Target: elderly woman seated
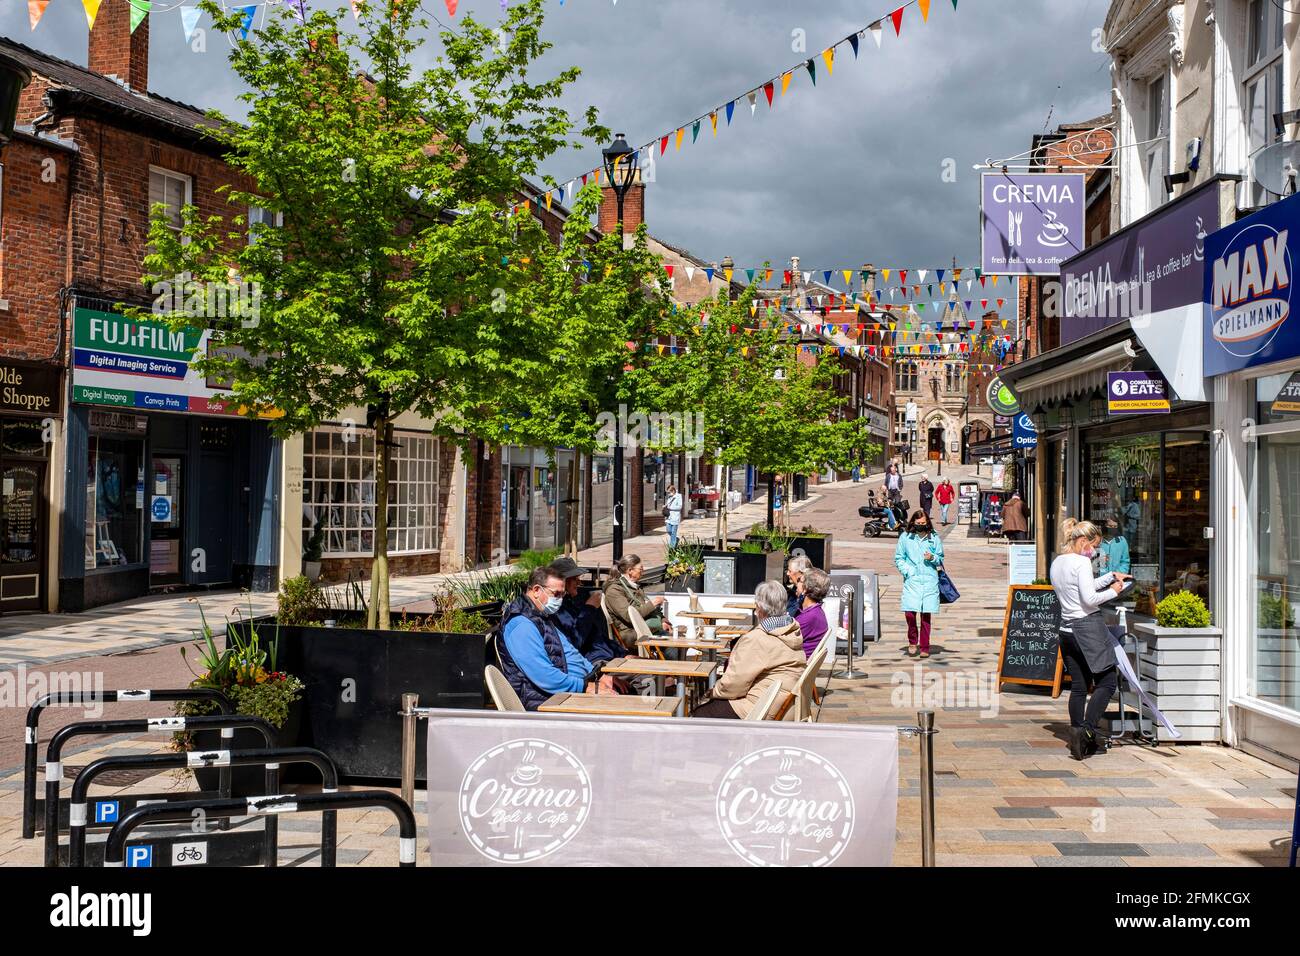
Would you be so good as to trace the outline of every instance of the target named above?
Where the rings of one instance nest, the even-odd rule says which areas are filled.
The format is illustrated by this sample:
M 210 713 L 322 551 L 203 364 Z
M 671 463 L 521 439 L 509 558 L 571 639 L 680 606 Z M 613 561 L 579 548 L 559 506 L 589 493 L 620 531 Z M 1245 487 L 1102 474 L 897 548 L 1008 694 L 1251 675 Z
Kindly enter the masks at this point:
M 707 718 L 745 718 L 768 689 L 771 681 L 778 681 L 786 694 L 793 693 L 806 664 L 801 632 L 787 611 L 785 590 L 780 581 L 770 580 L 760 584 L 755 593 L 756 616 L 760 624 L 737 639 L 733 646 L 725 673 L 713 687 L 708 701 L 695 709 L 692 716 Z
M 804 576 L 813 566 L 810 560 L 804 555 L 798 555 L 789 559 L 786 568 L 786 576 L 790 583 L 787 592 L 788 597 L 787 604 L 788 613 L 793 617 L 797 616 L 801 608 L 802 599 L 798 589 Z
M 629 553 L 615 564 L 615 570 L 604 586 L 605 607 L 609 614 L 619 641 L 628 649 L 635 649 L 637 641 L 629 609 L 634 608 L 645 621 L 652 633 L 665 630 L 665 621 L 662 609 L 665 600 L 662 595 L 648 596 L 642 589 L 639 583 L 645 569 L 640 557 Z
M 810 568 L 803 576 L 797 588 L 800 599 L 799 609 L 794 619 L 802 634 L 803 648 L 806 657 L 811 658 L 818 645 L 826 634 L 828 629 L 828 623 L 823 607 L 823 603 L 829 591 L 830 585 L 830 576 L 819 568 Z

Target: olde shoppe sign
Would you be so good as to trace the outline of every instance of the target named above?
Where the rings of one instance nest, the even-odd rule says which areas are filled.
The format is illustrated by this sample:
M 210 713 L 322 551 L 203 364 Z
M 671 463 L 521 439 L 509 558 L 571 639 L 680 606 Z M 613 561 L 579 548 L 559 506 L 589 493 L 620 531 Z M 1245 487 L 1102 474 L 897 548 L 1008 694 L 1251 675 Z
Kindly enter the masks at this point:
M 57 416 L 61 413 L 62 405 L 61 367 L 6 358 L 0 358 L 0 415 L 19 415 L 36 417 Z

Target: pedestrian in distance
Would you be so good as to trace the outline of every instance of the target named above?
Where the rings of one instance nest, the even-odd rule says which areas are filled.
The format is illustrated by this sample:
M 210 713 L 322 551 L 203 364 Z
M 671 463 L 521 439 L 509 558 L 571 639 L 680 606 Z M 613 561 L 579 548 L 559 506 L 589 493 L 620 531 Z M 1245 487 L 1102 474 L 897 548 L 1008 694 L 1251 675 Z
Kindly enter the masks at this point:
M 934 530 L 925 511 L 918 509 L 912 513 L 906 530 L 901 534 L 895 555 L 895 564 L 903 579 L 901 602 L 908 628 L 908 656 L 929 658 L 933 615 L 938 614 L 940 603 L 939 572 L 944 560 L 943 544 L 939 536 Z
M 1099 730 L 1099 723 L 1117 686 L 1118 668 L 1115 652 L 1117 641 L 1105 622 L 1102 605 L 1120 594 L 1129 575 L 1113 571 L 1094 578 L 1092 562 L 1103 539 L 1100 530 L 1092 522 L 1067 519 L 1062 526 L 1064 548 L 1051 564 L 1050 579 L 1056 594 L 1061 615 L 1060 644 L 1065 666 L 1071 678 L 1069 702 L 1070 726 L 1068 744 L 1071 756 L 1080 761 L 1107 748 L 1109 739 Z
M 1004 505 L 1002 511 L 1002 530 L 1009 541 L 1023 541 L 1026 537 L 1028 529 L 1028 513 L 1020 494 L 1016 491 Z
M 929 478 L 928 474 L 923 473 L 918 486 L 919 501 L 920 507 L 925 513 L 928 520 L 930 516 L 935 492 L 935 487 Z
M 897 464 L 891 462 L 887 470 L 885 478 L 885 488 L 888 499 L 891 504 L 901 499 L 903 492 L 903 477 Z
M 683 509 L 683 497 L 674 486 L 670 485 L 667 490 L 667 499 L 664 509 L 664 514 L 666 521 L 666 528 L 669 539 L 669 549 L 676 548 Z
M 936 490 L 935 497 L 940 506 L 942 526 L 947 526 L 949 522 L 949 508 L 956 498 L 956 491 L 950 480 L 945 477 Z

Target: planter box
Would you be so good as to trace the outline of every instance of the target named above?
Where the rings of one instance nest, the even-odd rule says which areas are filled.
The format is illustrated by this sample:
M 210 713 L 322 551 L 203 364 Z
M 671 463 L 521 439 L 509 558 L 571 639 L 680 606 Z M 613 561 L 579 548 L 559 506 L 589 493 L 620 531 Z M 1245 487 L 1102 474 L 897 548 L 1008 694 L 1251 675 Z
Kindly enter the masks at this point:
M 487 662 L 485 635 L 373 630 L 314 626 L 287 626 L 279 628 L 279 669 L 299 677 L 304 682 L 302 728 L 294 745 L 319 748 L 335 761 L 341 778 L 354 782 L 399 783 L 401 771 L 401 701 L 403 693 L 418 693 L 421 707 L 480 709 L 485 706 L 484 668 Z M 417 778 L 424 778 L 425 722 L 418 721 Z M 275 633 L 274 618 L 266 617 L 255 622 L 266 637 Z M 297 779 L 309 779 L 310 768 L 303 768 Z
M 760 583 L 767 579 L 783 580 L 786 553 L 782 551 L 758 554 L 705 550 L 702 556 L 706 562 L 705 587 L 700 593 L 724 593 L 752 595 Z M 720 585 L 716 590 L 709 586 L 708 563 L 715 562 L 722 558 L 734 563 L 734 578 L 729 589 Z
M 823 536 L 795 536 L 791 540 L 788 558 L 801 553 L 808 558 L 814 566 L 830 573 L 832 564 L 832 553 L 833 537 L 830 533 Z M 747 542 L 763 542 L 767 539 L 753 535 L 747 535 L 743 540 Z
M 1221 629 L 1212 627 L 1195 629 L 1165 628 L 1150 622 L 1140 622 L 1131 627 L 1139 643 L 1139 672 L 1145 688 L 1165 715 L 1183 734 L 1179 742 L 1215 742 L 1220 739 L 1221 729 L 1220 665 Z M 1158 724 L 1155 729 L 1159 741 L 1171 741 L 1176 739 Z
M 664 582 L 665 592 L 683 593 L 689 590 L 698 593 L 703 593 L 703 574 L 666 578 Z

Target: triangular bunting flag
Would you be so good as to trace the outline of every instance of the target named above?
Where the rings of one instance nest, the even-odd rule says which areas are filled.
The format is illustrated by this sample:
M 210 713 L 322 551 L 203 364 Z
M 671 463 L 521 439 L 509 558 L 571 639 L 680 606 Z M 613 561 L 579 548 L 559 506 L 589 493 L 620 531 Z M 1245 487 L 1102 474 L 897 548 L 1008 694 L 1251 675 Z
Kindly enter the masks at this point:
M 757 102 L 756 93 L 751 91 L 747 96 L 748 101 L 751 111 L 751 115 L 755 114 Z
M 661 156 L 665 155 L 671 134 L 667 134 L 662 137 L 660 142 Z
M 874 41 L 878 49 L 882 46 L 883 30 L 881 22 L 878 21 L 870 25 L 869 30 Z
M 855 59 L 858 59 L 859 49 L 859 39 L 857 33 L 851 35 L 847 38 L 852 48 Z
M 187 43 L 191 40 L 194 31 L 202 14 L 202 10 L 196 7 L 181 7 L 180 12 L 182 25 Z
M 445 0 L 445 4 L 449 14 L 454 17 L 458 6 L 458 0 Z
M 842 273 L 845 283 L 846 287 L 851 287 L 852 281 L 852 270 L 843 270 Z
M 731 123 L 736 101 L 733 100 L 726 105 L 726 120 L 728 127 Z
M 781 94 L 784 96 L 789 86 L 793 76 L 793 72 L 787 72 L 781 76 Z
M 31 30 L 35 30 L 48 5 L 51 0 L 28 0 L 28 7 L 30 26 Z
M 774 82 L 769 82 L 764 85 L 763 89 L 770 107 L 773 105 L 774 89 Z
M 680 151 L 684 136 L 685 130 L 684 128 L 679 128 L 676 132 L 676 150 Z
M 701 125 L 702 120 L 697 120 L 693 123 L 692 130 L 692 143 L 694 144 L 697 140 Z M 716 113 L 715 116 L 715 124 L 716 122 Z
M 931 0 L 917 0 L 917 4 L 923 18 L 923 21 L 928 21 L 928 16 L 930 8 L 930 4 Z
M 833 67 L 835 48 L 832 47 L 827 49 L 823 53 L 823 59 L 827 66 L 827 72 L 828 76 L 833 75 Z
M 816 85 L 816 71 L 814 59 L 809 58 L 805 64 L 807 70 L 811 78 L 814 88 Z
M 891 14 L 891 18 L 896 31 L 896 36 L 901 35 L 901 27 L 905 7 L 900 7 Z
M 713 134 L 715 138 L 717 134 L 717 129 L 718 115 L 716 109 L 710 113 L 710 117 Z
M 253 24 L 257 9 L 257 5 L 247 5 L 241 8 L 241 15 L 242 17 L 240 27 L 241 39 L 246 41 Z
M 691 265 L 686 265 L 686 270 L 688 282 L 693 282 L 694 275 L 697 268 Z
M 88 24 L 88 29 L 93 29 L 96 18 L 101 4 L 101 0 L 82 0 Z

